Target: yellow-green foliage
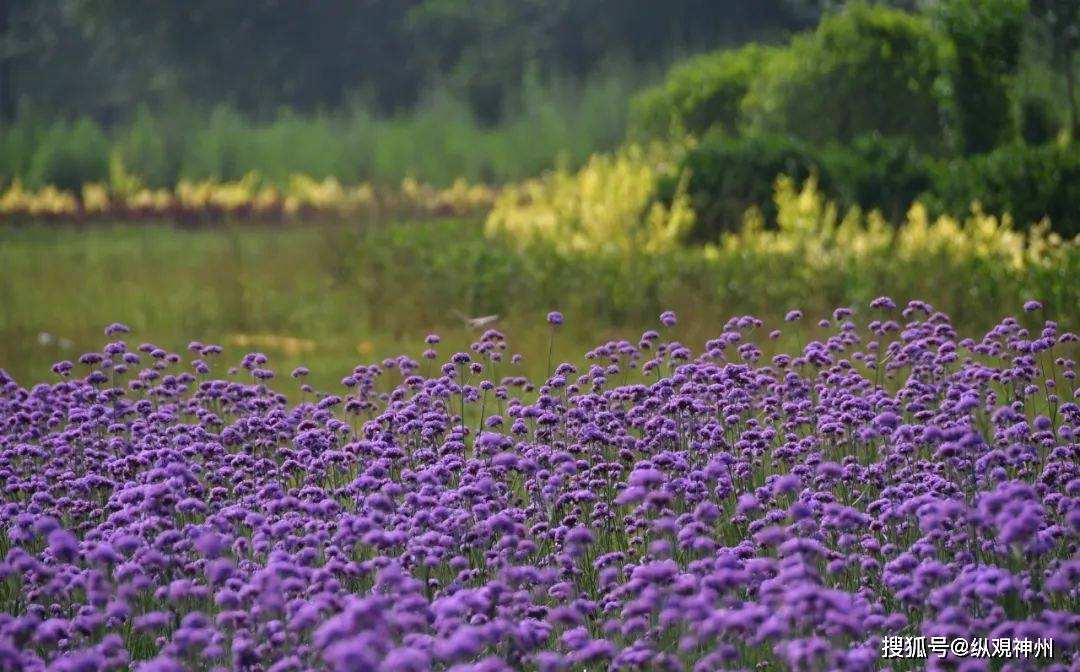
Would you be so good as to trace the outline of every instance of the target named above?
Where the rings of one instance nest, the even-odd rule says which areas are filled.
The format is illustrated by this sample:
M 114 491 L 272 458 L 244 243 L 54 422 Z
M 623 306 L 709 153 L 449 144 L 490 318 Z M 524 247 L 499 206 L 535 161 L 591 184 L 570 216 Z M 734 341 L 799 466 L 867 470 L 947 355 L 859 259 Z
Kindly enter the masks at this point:
M 561 170 L 505 188 L 496 201 L 486 223 L 488 234 L 507 236 L 519 245 L 545 243 L 562 253 L 612 253 L 623 254 L 635 251 L 658 252 L 674 248 L 693 226 L 694 214 L 687 197 L 681 189 L 669 206 L 655 199 L 658 175 L 669 168 L 669 151 L 656 147 L 648 149 L 631 146 L 613 154 L 596 154 L 577 173 Z
M 122 163 L 113 161 L 110 184 L 86 183 L 79 194 L 49 186 L 38 190 L 26 189 L 18 179 L 0 194 L 0 218 L 21 219 L 42 217 L 63 220 L 126 218 L 145 219 L 193 216 L 212 214 L 243 218 L 301 218 L 305 216 L 358 217 L 382 214 L 420 215 L 460 215 L 484 212 L 490 208 L 496 193 L 492 187 L 457 180 L 451 187 L 439 189 L 410 178 L 403 180 L 399 188 L 377 190 L 368 182 L 346 185 L 331 177 L 319 180 L 303 175 L 293 175 L 283 191 L 252 172 L 235 181 L 181 180 L 174 190 L 148 188 L 125 171 Z
M 37 191 L 25 189 L 20 181 L 16 179 L 0 197 L 0 214 L 5 214 L 11 212 L 20 212 L 32 217 L 46 216 L 77 211 L 78 203 L 74 195 L 66 191 L 60 190 L 52 186 L 47 186 Z
M 892 227 L 877 210 L 866 213 L 857 208 L 844 212 L 820 192 L 813 177 L 800 187 L 792 179 L 782 175 L 776 182 L 774 196 L 778 214 L 775 226 L 769 226 L 755 207 L 748 211 L 742 228 L 703 248 L 705 258 L 715 261 L 739 255 L 798 259 L 800 266 L 809 269 L 836 268 L 837 264 L 888 263 L 904 264 L 933 257 L 945 263 L 987 262 L 1011 271 L 1021 271 L 1033 265 L 1050 266 L 1076 241 L 1064 240 L 1043 221 L 1024 232 L 1014 229 L 1010 218 L 986 213 L 976 206 L 963 221 L 945 215 L 932 220 L 922 203 L 912 203 L 904 223 Z M 675 249 L 692 227 L 694 215 L 684 189 L 680 188 L 670 203 L 660 202 L 654 189 L 658 176 L 670 170 L 670 151 L 632 147 L 613 155 L 596 155 L 578 172 L 559 171 L 506 188 L 497 199 L 486 223 L 488 235 L 506 237 L 521 248 L 540 243 L 563 255 L 588 254 L 655 254 Z
M 767 229 L 758 210 L 748 211 L 741 231 L 723 235 L 718 245 L 706 248 L 707 255 L 717 258 L 733 253 L 754 253 L 764 255 L 796 255 L 809 267 L 826 268 L 845 263 L 864 263 L 872 258 L 892 260 L 896 263 L 905 264 L 933 257 L 946 262 L 987 262 L 1017 271 L 1036 265 L 1046 267 L 1054 264 L 1077 240 L 1067 241 L 1049 229 L 1049 223 L 1045 221 L 1034 226 L 1026 233 L 1014 229 L 1010 217 L 985 214 L 977 205 L 963 222 L 947 215 L 932 220 L 925 207 L 916 201 L 910 208 L 904 221 L 897 227 L 890 226 L 876 210 L 865 215 L 856 208 L 841 215 L 838 207 L 823 197 L 812 177 L 800 188 L 788 177 L 782 176 L 776 181 L 775 200 L 778 211 L 776 228 Z

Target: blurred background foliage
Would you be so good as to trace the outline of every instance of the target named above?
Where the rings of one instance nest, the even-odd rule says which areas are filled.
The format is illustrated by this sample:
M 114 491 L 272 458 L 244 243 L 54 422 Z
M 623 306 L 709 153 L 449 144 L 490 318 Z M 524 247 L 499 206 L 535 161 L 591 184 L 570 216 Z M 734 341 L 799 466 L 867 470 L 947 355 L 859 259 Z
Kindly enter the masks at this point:
M 796 307 L 824 313 L 841 303 L 864 303 L 879 294 L 930 300 L 973 329 L 989 325 L 1029 297 L 1042 299 L 1051 315 L 1075 315 L 1080 224 L 1080 153 L 1076 82 L 1080 41 L 1080 3 L 1075 0 L 513 0 L 189 0 L 9 0 L 0 3 L 0 362 L 30 380 L 72 349 L 97 344 L 101 326 L 119 318 L 174 349 L 192 335 L 275 352 L 332 376 L 359 358 L 397 354 L 437 328 L 458 348 L 470 340 L 463 316 L 493 314 L 527 340 L 552 307 L 568 312 L 565 346 L 577 351 L 606 336 L 650 325 L 664 308 L 694 316 L 692 338 L 707 338 L 717 319 L 742 311 L 775 316 Z
M 543 76 L 586 78 L 607 61 L 618 58 L 636 64 L 664 64 L 683 54 L 734 42 L 780 35 L 812 24 L 814 17 L 781 0 L 675 0 L 663 3 L 641 0 L 323 0 L 312 2 L 212 0 L 126 2 L 122 0 L 15 0 L 3 3 L 4 113 L 9 120 L 19 104 L 109 122 L 123 120 L 144 103 L 158 109 L 181 101 L 209 106 L 225 104 L 262 120 L 273 118 L 283 106 L 308 113 L 341 107 L 353 94 L 364 93 L 378 113 L 401 112 L 415 107 L 429 90 L 447 85 L 463 95 L 478 118 L 491 122 L 500 120 L 531 69 Z
M 107 179 L 113 154 L 150 187 L 172 187 L 180 178 L 231 180 L 253 170 L 281 184 L 292 174 L 394 183 L 409 175 L 444 186 L 458 178 L 495 183 L 521 179 L 550 168 L 582 166 L 593 152 L 613 149 L 629 138 L 782 136 L 816 153 L 826 145 L 904 144 L 938 161 L 988 154 L 1005 145 L 1041 146 L 1075 136 L 1078 125 L 1075 85 L 1080 19 L 1074 0 L 934 0 L 849 3 L 807 0 L 393 0 L 303 2 L 214 0 L 125 2 L 120 0 L 9 0 L 0 6 L 0 179 L 69 189 Z

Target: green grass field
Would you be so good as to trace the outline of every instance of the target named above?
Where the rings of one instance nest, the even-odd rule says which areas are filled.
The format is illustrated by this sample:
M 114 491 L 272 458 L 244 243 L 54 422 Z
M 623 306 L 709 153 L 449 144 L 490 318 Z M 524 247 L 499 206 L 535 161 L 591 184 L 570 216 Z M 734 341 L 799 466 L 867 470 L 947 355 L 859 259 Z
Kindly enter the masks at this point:
M 885 258 L 861 268 L 838 268 L 809 275 L 796 259 L 735 254 L 711 259 L 692 248 L 646 258 L 567 258 L 539 248 L 522 252 L 484 236 L 478 221 L 454 220 L 354 226 L 178 228 L 166 225 L 124 224 L 80 228 L 45 225 L 0 227 L 0 365 L 24 385 L 50 379 L 49 365 L 101 347 L 105 325 L 117 320 L 133 327 L 130 343 L 151 342 L 177 352 L 193 339 L 223 344 L 230 364 L 249 351 L 265 352 L 280 377 L 300 363 L 310 367 L 315 388 L 330 389 L 354 366 L 405 353 L 419 360 L 425 335 L 435 331 L 443 337 L 442 352 L 464 350 L 479 331 L 466 326 L 463 316 L 499 315 L 494 326 L 507 333 L 513 351 L 525 353 L 526 372 L 539 373 L 551 337 L 543 316 L 553 308 L 566 312 L 567 322 L 557 335 L 554 353 L 577 356 L 610 337 L 637 341 L 642 330 L 655 327 L 658 312 L 670 308 L 680 315 L 677 337 L 695 347 L 718 334 L 729 317 L 750 313 L 765 319 L 765 329 L 782 328 L 786 334 L 773 344 L 782 349 L 817 329 L 816 320 L 838 305 L 864 306 L 886 287 L 897 301 L 923 297 L 953 315 L 965 332 L 990 326 L 1031 296 L 1043 299 L 1048 315 L 1073 326 L 1080 292 L 1069 279 L 1078 277 L 1075 252 L 1062 267 L 1017 275 L 992 266 L 953 266 L 930 259 L 920 266 L 898 265 Z M 794 307 L 806 311 L 808 318 L 796 326 L 782 324 L 783 313 Z
M 459 255 L 474 255 L 483 264 L 487 246 L 475 221 L 401 225 L 411 249 L 386 231 L 375 241 L 369 232 L 333 227 L 183 229 L 162 225 L 117 225 L 82 229 L 46 227 L 0 229 L 0 365 L 25 384 L 50 379 L 49 365 L 101 347 L 103 327 L 116 320 L 133 326 L 132 342 L 151 342 L 176 351 L 193 339 L 225 344 L 231 362 L 250 350 L 264 351 L 281 375 L 300 363 L 311 368 L 315 387 L 329 387 L 357 365 L 405 352 L 419 359 L 425 335 L 435 330 L 444 338 L 442 348 L 465 349 L 475 333 L 462 320 L 484 302 L 439 280 L 436 273 L 453 269 L 422 264 L 421 257 L 442 256 L 449 249 Z M 542 311 L 505 311 L 496 327 L 511 329 L 517 343 L 540 352 L 548 347 Z

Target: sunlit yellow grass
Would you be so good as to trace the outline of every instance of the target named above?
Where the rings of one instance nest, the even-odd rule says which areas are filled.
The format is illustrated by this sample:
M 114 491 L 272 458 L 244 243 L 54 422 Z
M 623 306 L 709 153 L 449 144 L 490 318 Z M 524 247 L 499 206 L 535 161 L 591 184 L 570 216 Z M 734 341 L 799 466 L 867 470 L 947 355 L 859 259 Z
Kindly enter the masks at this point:
M 739 231 L 727 233 L 705 248 L 706 257 L 714 259 L 733 253 L 799 257 L 811 267 L 830 268 L 839 263 L 859 263 L 872 256 L 901 263 L 929 255 L 960 261 L 989 261 L 1017 271 L 1033 265 L 1051 266 L 1068 246 L 1077 244 L 1050 231 L 1049 221 L 1038 222 L 1025 231 L 1016 230 L 1010 217 L 985 213 L 977 204 L 963 221 L 947 215 L 932 219 L 921 202 L 912 204 L 903 222 L 891 226 L 877 210 L 866 213 L 855 207 L 844 212 L 820 192 L 813 177 L 801 186 L 786 176 L 777 178 L 774 198 L 778 212 L 776 222 L 765 222 L 759 209 L 750 208 Z M 628 254 L 664 252 L 677 246 L 694 226 L 694 214 L 684 189 L 680 187 L 670 205 L 657 201 L 656 184 L 670 163 L 662 150 L 631 147 L 613 155 L 596 155 L 578 172 L 559 171 L 506 188 L 496 201 L 486 223 L 487 234 L 506 237 L 521 246 L 543 243 L 564 254 L 595 253 Z
M 662 170 L 664 153 L 660 148 L 644 149 L 633 145 L 615 154 L 595 154 L 582 169 L 576 172 L 562 170 L 506 188 L 496 200 L 486 224 L 488 233 L 506 236 L 522 244 L 545 241 L 559 251 L 568 253 L 599 252 L 625 253 L 634 250 L 661 252 L 675 247 L 694 225 L 694 214 L 684 190 L 680 189 L 670 207 L 656 200 L 656 185 Z
M 487 211 L 495 200 L 497 191 L 490 186 L 470 183 L 460 178 L 447 188 L 438 188 L 407 178 L 396 188 L 377 188 L 371 183 L 344 185 L 334 178 L 317 179 L 304 175 L 294 175 L 282 190 L 253 172 L 236 181 L 181 180 L 173 190 L 148 188 L 118 167 L 109 184 L 93 183 L 84 185 L 78 195 L 52 186 L 36 190 L 28 189 L 19 181 L 12 182 L 0 195 L 0 218 L 41 217 L 56 219 L 106 219 L 110 217 L 164 218 L 209 213 L 259 218 L 274 217 L 300 218 L 315 215 L 342 217 L 403 213 L 412 214 L 462 215 Z
M 1048 266 L 1054 264 L 1068 245 L 1075 245 L 1076 241 L 1066 241 L 1049 229 L 1049 222 L 1043 221 L 1022 232 L 1015 229 L 1010 217 L 986 214 L 976 205 L 969 216 L 962 221 L 945 215 L 931 220 L 924 205 L 917 202 L 911 206 L 904 221 L 895 227 L 887 224 L 878 212 L 863 213 L 855 208 L 841 215 L 837 206 L 823 197 L 812 178 L 799 188 L 790 178 L 782 177 L 776 183 L 775 200 L 778 210 L 776 228 L 766 228 L 758 211 L 749 212 L 740 231 L 723 235 L 717 248 L 729 252 L 750 250 L 760 254 L 799 254 L 809 265 L 825 267 L 838 261 L 858 263 L 870 257 L 889 258 L 902 263 L 926 256 L 944 257 L 958 261 L 992 261 L 1014 270 L 1021 270 L 1032 265 Z

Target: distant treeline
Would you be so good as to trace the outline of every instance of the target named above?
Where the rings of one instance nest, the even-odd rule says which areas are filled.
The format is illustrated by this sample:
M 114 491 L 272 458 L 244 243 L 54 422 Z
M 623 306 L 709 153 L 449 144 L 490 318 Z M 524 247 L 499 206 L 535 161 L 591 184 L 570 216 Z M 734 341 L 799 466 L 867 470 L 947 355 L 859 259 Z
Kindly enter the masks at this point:
M 513 108 L 495 125 L 481 123 L 465 101 L 447 89 L 434 90 L 410 110 L 388 117 L 359 99 L 336 110 L 304 114 L 285 107 L 270 119 L 253 118 L 224 103 L 208 109 L 192 104 L 178 104 L 163 110 L 140 104 L 124 122 L 107 124 L 84 115 L 71 120 L 42 112 L 25 112 L 0 130 L 0 185 L 17 179 L 30 189 L 51 185 L 76 192 L 87 182 L 110 182 L 119 167 L 151 188 L 172 188 L 181 180 L 238 180 L 251 171 L 282 187 L 296 173 L 320 179 L 332 176 L 346 183 L 366 181 L 394 185 L 409 176 L 444 187 L 461 178 L 474 182 L 497 183 L 525 178 L 558 165 L 579 166 L 592 152 L 614 148 L 624 140 L 629 97 L 640 83 L 639 74 L 627 68 L 613 68 L 598 73 L 581 82 L 565 79 L 542 84 L 530 77 L 512 101 Z
M 282 106 L 305 112 L 333 110 L 358 93 L 367 96 L 378 113 L 400 112 L 416 105 L 431 88 L 452 88 L 465 99 L 481 122 L 496 122 L 530 70 L 542 76 L 584 77 L 612 58 L 643 66 L 670 63 L 675 57 L 727 44 L 774 38 L 814 24 L 821 10 L 813 0 L 414 0 L 281 2 L 277 0 L 8 0 L 0 3 L 0 115 L 9 120 L 23 107 L 67 116 L 85 115 L 106 123 L 127 119 L 143 104 L 158 110 L 182 101 L 211 107 L 223 104 L 264 119 L 275 116 Z
M 237 181 L 250 172 L 281 189 L 294 175 L 396 186 L 407 176 L 445 188 L 460 178 L 481 183 L 512 183 L 553 168 L 576 170 L 595 153 L 614 150 L 628 140 L 681 147 L 677 168 L 656 190 L 668 203 L 681 184 L 692 201 L 697 221 L 693 237 L 706 241 L 740 226 L 748 206 L 768 208 L 776 176 L 816 177 L 825 193 L 844 204 L 876 208 L 896 223 L 915 199 L 938 212 L 964 216 L 976 201 L 993 213 L 1011 213 L 1023 227 L 1048 215 L 1060 234 L 1080 233 L 1077 204 L 1080 166 L 1076 80 L 1080 30 L 1080 3 L 1075 0 L 923 0 L 916 2 L 780 0 L 576 0 L 434 0 L 390 2 L 121 2 L 117 0 L 18 0 L 6 3 L 1 54 L 7 118 L 0 126 L 0 186 L 35 189 L 51 186 L 77 194 L 89 182 L 128 194 L 133 176 L 141 187 L 173 189 L 181 180 Z

